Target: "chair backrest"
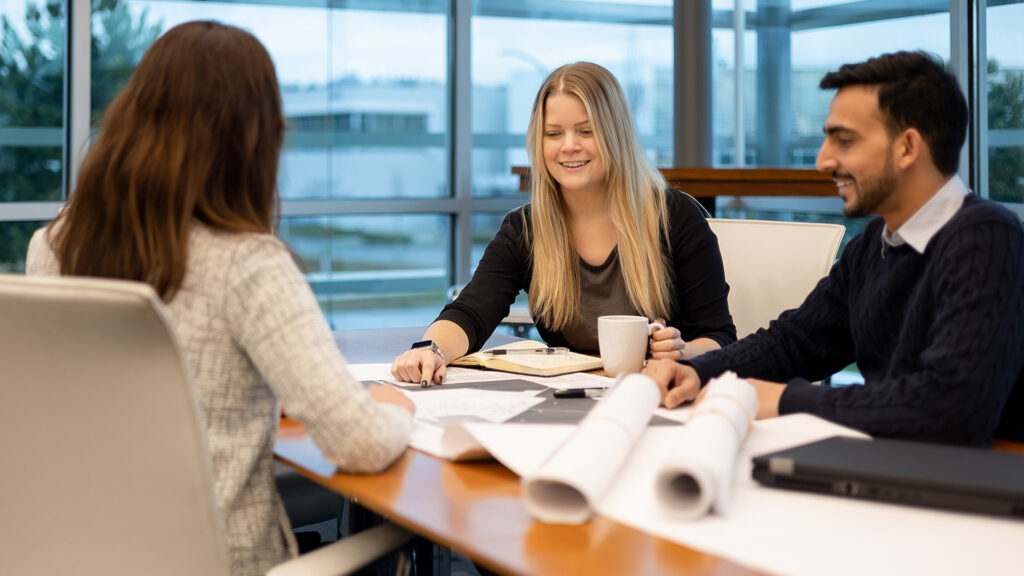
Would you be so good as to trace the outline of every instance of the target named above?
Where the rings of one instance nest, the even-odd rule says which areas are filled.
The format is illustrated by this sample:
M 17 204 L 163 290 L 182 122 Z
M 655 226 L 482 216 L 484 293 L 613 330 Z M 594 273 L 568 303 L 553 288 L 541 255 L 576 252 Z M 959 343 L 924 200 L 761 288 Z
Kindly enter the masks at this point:
M 737 336 L 741 338 L 767 325 L 784 311 L 799 306 L 821 278 L 827 275 L 835 259 L 845 227 L 835 224 L 782 222 L 753 220 L 709 219 L 709 224 L 717 237 L 724 263 L 726 281 L 730 287 L 728 302 L 737 330 Z
M 199 413 L 182 351 L 161 302 L 149 286 L 132 282 L 75 278 L 32 278 L 0 274 L 0 523 L 0 574 L 228 574 L 228 559 L 213 495 L 211 469 Z

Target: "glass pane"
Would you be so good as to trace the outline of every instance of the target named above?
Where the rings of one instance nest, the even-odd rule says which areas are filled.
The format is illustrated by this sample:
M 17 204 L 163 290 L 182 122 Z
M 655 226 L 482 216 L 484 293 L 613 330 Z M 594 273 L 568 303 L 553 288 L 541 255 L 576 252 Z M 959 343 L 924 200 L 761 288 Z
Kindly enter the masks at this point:
M 48 222 L 42 221 L 23 221 L 19 222 L 0 222 L 0 273 L 24 273 L 25 259 L 29 241 L 36 230 Z
M 813 168 L 822 139 L 822 128 L 833 93 L 817 88 L 822 75 L 842 65 L 897 50 L 925 50 L 945 59 L 949 58 L 949 6 L 929 0 L 911 0 L 894 7 L 874 2 L 819 0 L 745 0 L 747 14 L 743 56 L 745 159 L 748 166 Z M 848 227 L 844 243 L 862 230 L 867 221 L 846 219 L 842 214 L 842 202 L 834 198 L 809 199 L 736 197 L 718 199 L 717 216 L 726 217 L 837 222 Z M 717 165 L 735 165 L 734 143 L 736 130 L 734 95 L 736 58 L 732 30 L 718 29 L 713 30 L 714 158 Z M 731 11 L 732 3 L 716 2 L 713 6 Z
M 1005 202 L 1024 203 L 1024 51 L 1022 47 L 1020 31 L 1024 24 L 1024 2 L 989 7 L 986 12 L 988 69 L 988 190 L 990 198 Z
M 472 217 L 472 229 L 471 272 L 475 271 L 487 245 L 491 241 L 498 231 L 506 213 L 475 213 Z
M 0 48 L 0 202 L 51 201 L 61 199 L 63 175 L 64 75 L 64 37 L 65 15 L 63 3 L 23 2 L 0 1 L 0 15 L 2 19 L 2 38 Z
M 280 168 L 279 188 L 287 214 L 289 200 L 376 198 L 439 198 L 448 196 L 446 1 L 428 0 L 411 3 L 382 0 L 357 3 L 360 9 L 330 8 L 347 4 L 328 2 L 206 2 L 179 0 L 130 0 L 105 4 L 93 17 L 94 44 L 99 47 L 94 55 L 93 104 L 101 110 L 119 89 L 155 37 L 181 22 L 210 18 L 249 30 L 265 45 L 276 65 L 288 128 Z M 384 216 L 283 218 L 280 235 L 289 242 L 309 273 L 309 278 L 330 322 L 342 328 L 426 324 L 440 311 L 450 275 L 448 218 L 444 216 Z
M 299 6 L 152 0 L 130 0 L 127 4 L 136 26 L 126 30 L 136 38 L 128 54 L 100 60 L 106 76 L 94 77 L 94 94 L 99 93 L 104 105 L 119 87 L 122 69 L 130 72 L 137 61 L 134 50 L 141 53 L 159 32 L 187 20 L 213 19 L 247 29 L 262 41 L 275 61 L 289 128 L 282 160 L 280 187 L 282 199 L 378 198 L 383 197 L 442 197 L 448 194 L 446 162 L 447 96 L 445 1 L 421 1 L 412 6 L 387 0 L 360 3 L 360 9 L 331 9 L 311 3 Z M 94 15 L 94 34 L 106 29 Z M 414 12 L 399 11 L 406 6 Z
M 91 123 L 95 125 L 110 102 L 126 84 L 142 56 L 156 38 L 173 24 L 167 24 L 158 18 L 154 18 L 147 6 L 148 2 L 100 2 L 94 4 L 91 21 L 93 54 L 91 75 Z
M 525 133 L 537 89 L 550 72 L 561 65 L 580 60 L 592 61 L 607 68 L 616 76 L 626 93 L 639 135 L 650 156 L 658 165 L 669 166 L 672 162 L 673 71 L 672 4 L 669 0 L 653 0 L 630 2 L 573 1 L 556 3 L 504 2 L 481 0 L 474 3 L 471 46 L 472 77 L 473 187 L 476 196 L 513 196 L 518 194 L 518 178 L 511 174 L 511 167 L 528 165 L 525 153 Z
M 449 285 L 449 250 L 450 234 L 447 217 L 440 215 L 353 215 L 328 217 L 295 217 L 282 219 L 279 235 L 291 248 L 303 267 L 330 324 L 339 329 L 426 325 L 434 319 L 445 302 L 445 292 Z

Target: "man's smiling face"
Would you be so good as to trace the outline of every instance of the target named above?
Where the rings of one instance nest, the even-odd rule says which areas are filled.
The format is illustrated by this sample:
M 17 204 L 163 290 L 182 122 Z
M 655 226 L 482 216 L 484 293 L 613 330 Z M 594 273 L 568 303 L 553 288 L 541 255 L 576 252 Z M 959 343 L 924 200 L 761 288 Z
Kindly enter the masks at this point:
M 878 104 L 877 87 L 855 85 L 841 88 L 834 97 L 824 126 L 825 138 L 817 158 L 817 169 L 830 173 L 836 183 L 839 196 L 844 200 L 844 214 L 850 218 L 885 213 L 887 203 L 898 184 L 900 176 L 895 168 L 893 154 L 893 141 L 888 133 Z

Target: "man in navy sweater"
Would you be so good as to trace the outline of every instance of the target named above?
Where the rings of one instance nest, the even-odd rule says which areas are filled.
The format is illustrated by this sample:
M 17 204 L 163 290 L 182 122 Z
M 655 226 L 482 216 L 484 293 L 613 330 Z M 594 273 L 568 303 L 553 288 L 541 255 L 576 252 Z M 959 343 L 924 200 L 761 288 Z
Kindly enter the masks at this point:
M 959 153 L 966 135 L 967 105 L 954 77 L 925 53 L 899 52 L 844 66 L 821 79 L 821 89 L 837 89 L 824 128 L 825 138 L 817 159 L 818 169 L 832 174 L 848 217 L 879 215 L 847 246 L 839 260 L 798 309 L 786 311 L 768 327 L 721 350 L 711 352 L 682 364 L 666 360 L 652 361 L 644 371 L 661 386 L 664 405 L 671 408 L 696 397 L 702 383 L 730 369 L 756 387 L 760 400 L 758 418 L 805 411 L 874 435 L 987 447 L 995 435 L 1024 441 L 1024 381 L 1020 377 L 1024 357 L 1024 232 L 1017 217 L 1001 206 L 970 193 L 956 175 Z M 832 374 L 855 361 L 866 380 L 863 386 L 830 387 L 809 384 Z

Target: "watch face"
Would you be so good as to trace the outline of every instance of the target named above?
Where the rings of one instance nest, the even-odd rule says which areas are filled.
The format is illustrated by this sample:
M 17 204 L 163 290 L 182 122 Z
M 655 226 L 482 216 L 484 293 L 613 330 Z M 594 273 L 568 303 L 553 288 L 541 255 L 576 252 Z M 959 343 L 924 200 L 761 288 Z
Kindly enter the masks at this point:
M 411 349 L 423 348 L 432 346 L 433 344 L 432 340 L 422 340 L 424 341 L 419 341 L 412 344 Z

